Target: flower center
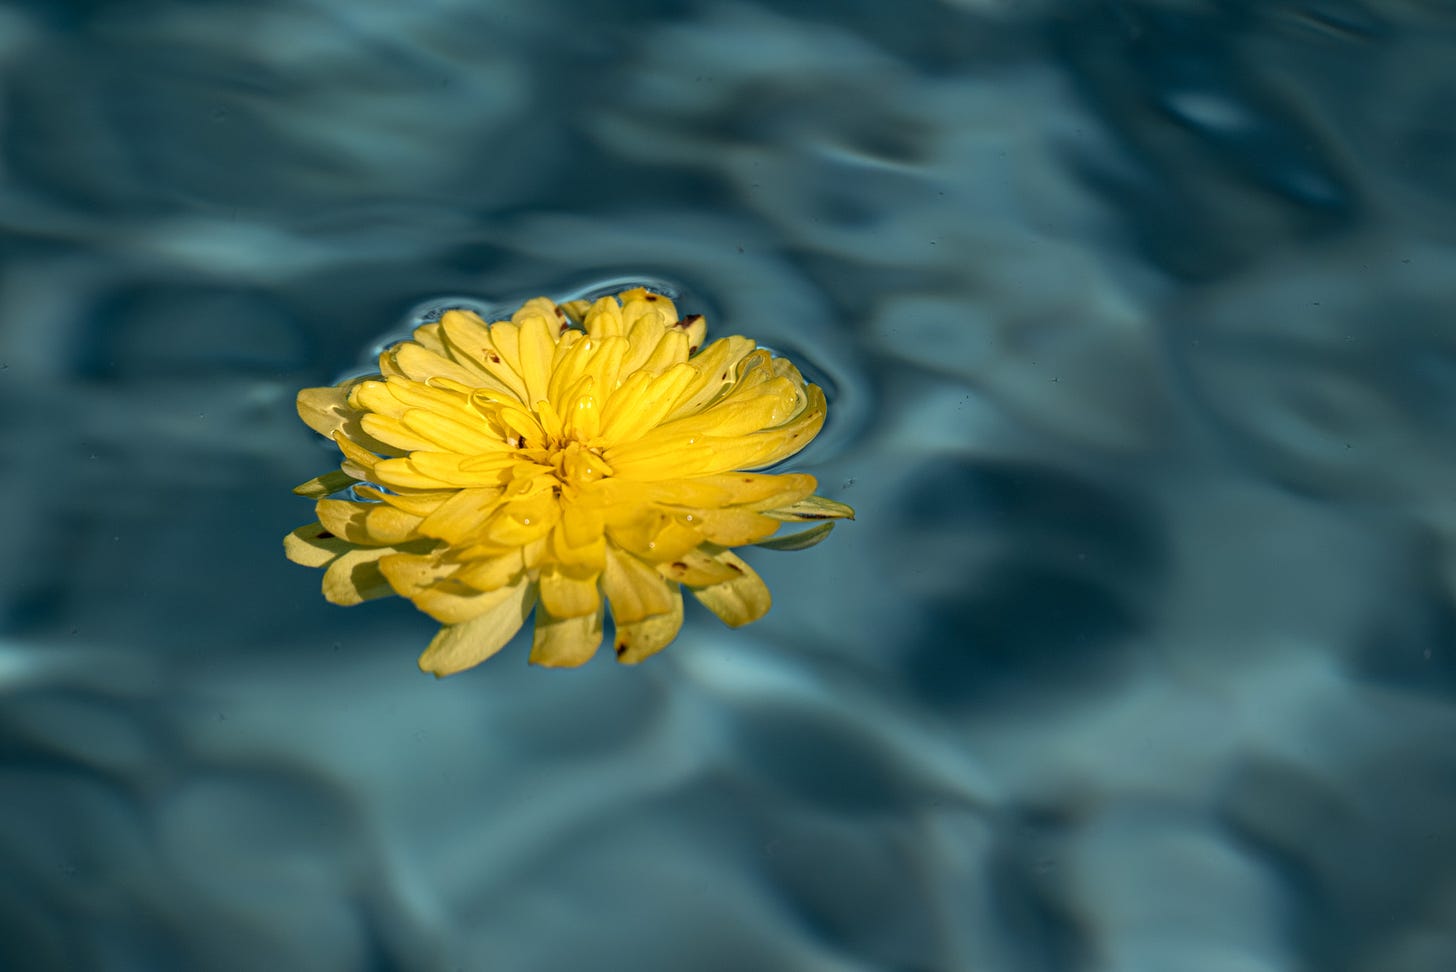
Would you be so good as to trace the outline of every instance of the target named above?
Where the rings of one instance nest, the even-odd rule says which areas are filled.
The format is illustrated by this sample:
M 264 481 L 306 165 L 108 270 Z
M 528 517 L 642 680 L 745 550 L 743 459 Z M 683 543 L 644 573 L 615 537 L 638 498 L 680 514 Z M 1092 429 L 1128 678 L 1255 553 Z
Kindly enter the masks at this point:
M 552 448 L 549 453 L 548 462 L 553 468 L 556 477 L 562 484 L 577 487 L 588 485 L 612 474 L 611 469 L 598 451 L 587 447 L 577 440 L 568 440 L 563 445 Z

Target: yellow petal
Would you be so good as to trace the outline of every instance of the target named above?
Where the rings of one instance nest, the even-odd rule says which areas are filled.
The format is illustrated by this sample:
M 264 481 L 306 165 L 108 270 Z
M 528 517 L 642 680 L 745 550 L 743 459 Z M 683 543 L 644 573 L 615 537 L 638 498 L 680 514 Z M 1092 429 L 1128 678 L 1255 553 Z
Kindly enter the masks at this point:
M 657 569 L 662 575 L 670 580 L 693 587 L 706 587 L 732 580 L 740 575 L 737 571 L 705 550 L 695 549 L 684 554 L 672 561 L 658 564 Z
M 465 357 L 464 363 L 453 360 L 444 354 L 429 350 L 417 344 L 406 342 L 394 347 L 394 362 L 403 375 L 416 382 L 424 382 L 438 378 L 447 378 L 475 388 L 489 380 L 486 372 Z
M 692 525 L 657 508 L 626 507 L 621 510 L 608 510 L 607 533 L 614 544 L 642 559 L 655 562 L 674 559 L 702 544 L 703 537 Z
M 389 595 L 394 593 L 390 584 L 380 571 L 379 562 L 383 557 L 395 554 L 393 548 L 385 547 L 354 548 L 331 562 L 325 571 L 322 582 L 322 588 L 325 598 L 332 603 L 343 606 L 352 606 L 367 600 Z
M 298 413 L 305 423 L 318 432 L 337 441 L 341 436 L 358 444 L 357 448 L 371 456 L 375 453 L 396 456 L 402 454 L 400 450 L 376 439 L 365 431 L 361 423 L 364 413 L 350 404 L 351 391 L 366 379 L 356 379 L 337 386 L 304 389 L 299 392 L 296 401 Z
M 502 490 L 498 488 L 482 487 L 458 490 L 424 519 L 417 522 L 418 533 L 443 540 L 454 546 L 462 545 L 481 532 L 490 516 L 500 504 Z
M 309 567 L 323 567 L 353 548 L 351 544 L 327 530 L 318 521 L 295 529 L 284 537 L 285 554 L 290 561 Z
M 408 429 L 400 419 L 393 416 L 371 412 L 362 416 L 360 423 L 361 428 L 376 439 L 392 447 L 398 453 L 405 453 L 416 450 L 430 450 L 440 448 L 436 443 Z
M 593 303 L 584 318 L 584 326 L 589 336 L 594 339 L 601 339 L 611 336 L 622 336 L 624 332 L 622 321 L 621 306 L 616 297 L 604 296 Z
M 753 340 L 735 335 L 720 339 L 709 345 L 689 361 L 698 373 L 697 378 L 684 391 L 671 416 L 692 414 L 705 406 L 719 394 L 723 388 L 733 382 L 739 363 L 756 348 Z
M 730 551 L 725 550 L 716 554 L 716 558 L 738 573 L 734 579 L 702 588 L 693 589 L 694 596 L 729 626 L 738 627 L 761 618 L 771 607 L 771 596 L 764 582 L 745 562 Z
M 655 377 L 649 377 L 647 371 L 637 371 L 610 396 L 603 411 L 602 434 L 605 440 L 616 445 L 633 441 L 659 425 L 672 409 L 682 392 L 696 377 L 694 370 L 686 363 L 668 369 Z
M 401 420 L 404 427 L 426 441 L 425 449 L 470 454 L 488 454 L 508 451 L 511 447 L 482 420 L 463 408 L 449 415 L 423 409 L 411 409 L 404 414 Z
M 699 509 L 684 514 L 683 519 L 706 540 L 722 546 L 729 547 L 753 543 L 773 534 L 779 528 L 779 521 L 749 510 L 736 508 L 719 509 Z
M 381 565 L 381 571 L 399 595 L 412 599 L 418 594 L 432 585 L 448 579 L 458 569 L 458 565 L 442 559 L 434 553 L 405 553 L 385 551 L 391 555 Z
M 648 617 L 669 612 L 672 608 L 672 593 L 670 584 L 649 565 L 626 551 L 609 544 L 606 550 L 606 561 L 601 580 L 602 593 L 608 598 L 615 623 L 619 626 L 636 622 Z
M 618 623 L 614 634 L 614 648 L 618 661 L 629 664 L 635 664 L 666 647 L 680 631 L 683 620 L 683 603 L 680 589 L 674 584 L 671 588 L 671 606 L 670 611 L 627 624 Z
M 523 578 L 519 584 L 495 592 L 499 599 L 490 609 L 464 623 L 448 625 L 437 634 L 417 662 L 421 670 L 441 677 L 473 667 L 503 648 L 519 630 L 535 602 L 535 587 Z
M 418 537 L 415 529 L 421 524 L 421 517 L 410 515 L 386 504 L 325 499 L 316 503 L 316 512 L 324 529 L 354 544 L 378 547 L 405 542 Z
M 547 398 L 550 373 L 549 369 L 554 357 L 556 339 L 559 333 L 554 324 L 538 314 L 525 316 L 519 325 L 520 371 L 526 390 L 525 402 L 530 405 Z
M 519 401 L 525 394 L 525 386 L 512 367 L 508 365 L 496 348 L 489 329 L 477 314 L 468 311 L 452 310 L 445 313 L 441 319 L 441 328 L 450 349 L 458 358 L 465 358 L 492 379 L 486 383 L 476 383 L 492 389 L 507 391 Z
M 478 590 L 491 591 L 507 585 L 525 568 L 521 550 L 513 549 L 505 553 L 493 557 L 473 559 L 461 566 L 453 576 L 457 580 Z
M 483 592 L 452 579 L 439 582 L 416 593 L 411 599 L 418 609 L 444 624 L 456 624 L 469 621 L 495 608 L 503 594 L 517 586 L 526 578 L 526 574 L 520 574 L 503 587 Z
M 538 605 L 530 663 L 546 667 L 575 667 L 585 663 L 592 657 L 600 644 L 603 632 L 603 615 L 600 606 L 589 614 L 567 618 L 557 618 Z
M 677 319 L 677 312 L 674 302 L 664 295 L 651 292 L 643 288 L 634 288 L 617 294 L 617 299 L 622 303 L 622 316 L 624 327 L 629 329 L 640 320 L 646 318 L 652 320 L 661 328 L 670 327 Z
M 567 570 L 555 563 L 542 570 L 539 581 L 541 603 L 554 618 L 561 619 L 572 618 L 596 613 L 602 604 L 598 588 L 598 574 L 594 572 L 575 572 Z
M 503 546 L 524 546 L 532 542 L 547 537 L 559 519 L 559 506 L 549 492 L 542 492 L 531 498 L 513 502 L 497 510 L 492 516 L 485 530 L 485 536 L 493 543 Z

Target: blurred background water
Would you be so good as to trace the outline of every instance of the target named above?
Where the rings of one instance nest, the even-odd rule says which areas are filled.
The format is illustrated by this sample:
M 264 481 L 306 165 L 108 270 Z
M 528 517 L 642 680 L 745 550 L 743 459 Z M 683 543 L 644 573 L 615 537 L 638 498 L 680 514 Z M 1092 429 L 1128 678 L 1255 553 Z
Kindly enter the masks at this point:
M 8 970 L 804 970 L 808 972 L 1448 972 L 1456 967 L 1456 164 L 1456 6 L 1444 0 L 760 0 L 420 0 L 136 0 L 0 6 L 0 518 L 0 968 Z M 763 623 L 732 633 L 698 610 L 673 648 L 636 669 L 602 657 L 575 673 L 529 668 L 520 642 L 471 673 L 436 683 L 413 666 L 434 625 L 398 599 L 340 610 L 318 596 L 318 576 L 283 560 L 280 537 L 311 514 L 289 488 L 327 468 L 329 454 L 293 414 L 295 390 L 333 380 L 420 307 L 452 299 L 506 302 L 626 277 L 670 280 L 718 334 L 745 333 L 803 362 L 832 389 L 831 427 L 796 463 L 860 514 L 812 552 L 757 556 L 777 603 Z

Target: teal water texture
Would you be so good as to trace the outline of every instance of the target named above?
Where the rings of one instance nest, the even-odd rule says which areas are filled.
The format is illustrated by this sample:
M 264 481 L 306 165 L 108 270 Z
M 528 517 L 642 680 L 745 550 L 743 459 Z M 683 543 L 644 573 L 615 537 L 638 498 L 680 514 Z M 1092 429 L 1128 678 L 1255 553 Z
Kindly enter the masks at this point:
M 9 970 L 787 970 L 798 972 L 1438 972 L 1456 968 L 1456 230 L 1456 7 L 1412 0 L 909 0 L 905 2 L 577 2 L 143 0 L 0 7 L 0 413 L 7 458 L 0 466 L 0 967 Z M 576 672 L 532 669 L 522 640 L 476 670 L 437 683 L 413 666 L 435 626 L 398 598 L 343 610 L 322 601 L 317 574 L 285 562 L 279 540 L 310 511 L 289 489 L 326 467 L 328 453 L 292 412 L 296 389 L 332 381 L 425 308 L 569 293 L 623 278 L 669 281 L 716 334 L 743 333 L 790 356 L 832 392 L 827 431 L 793 464 L 860 513 L 812 551 L 753 557 L 776 597 L 767 619 L 737 632 L 696 610 L 671 648 L 634 669 L 603 655 Z

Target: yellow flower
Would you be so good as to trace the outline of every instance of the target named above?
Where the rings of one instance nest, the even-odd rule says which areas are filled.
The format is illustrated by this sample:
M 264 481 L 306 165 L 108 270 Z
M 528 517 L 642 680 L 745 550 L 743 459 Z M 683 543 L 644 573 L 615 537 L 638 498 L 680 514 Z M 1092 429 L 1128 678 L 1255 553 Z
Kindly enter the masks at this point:
M 816 435 L 825 420 L 825 396 L 788 362 L 736 335 L 702 346 L 706 328 L 700 314 L 680 319 L 671 299 L 639 288 L 590 303 L 530 299 L 508 320 L 487 324 L 473 312 L 453 309 L 379 356 L 380 375 L 299 392 L 298 413 L 310 427 L 336 441 L 344 457 L 341 468 L 295 489 L 316 499 L 318 521 L 293 531 L 284 541 L 289 559 L 324 571 L 323 593 L 333 603 L 348 605 L 392 593 L 406 597 L 443 626 L 418 661 L 423 670 L 444 676 L 474 666 L 501 649 L 536 610 L 532 663 L 573 667 L 590 659 L 602 639 L 604 604 L 611 606 L 616 656 L 634 663 L 664 648 L 682 627 L 682 587 L 735 628 L 766 613 L 771 597 L 760 577 L 729 548 L 750 544 L 796 549 L 820 540 L 833 523 L 765 542 L 783 523 L 853 517 L 850 507 L 815 495 L 812 475 L 749 473 L 796 453 Z

